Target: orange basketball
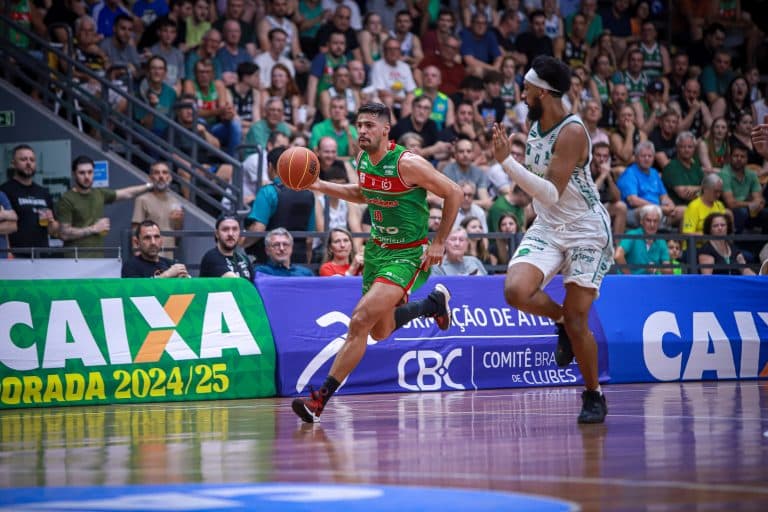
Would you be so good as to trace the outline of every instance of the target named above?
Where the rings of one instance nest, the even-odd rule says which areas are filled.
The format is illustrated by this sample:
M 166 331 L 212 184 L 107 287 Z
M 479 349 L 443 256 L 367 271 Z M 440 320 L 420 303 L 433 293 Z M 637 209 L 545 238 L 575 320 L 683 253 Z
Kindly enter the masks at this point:
M 295 190 L 305 190 L 315 182 L 319 176 L 320 168 L 319 161 L 316 155 L 308 149 L 303 147 L 291 147 L 282 153 L 277 164 L 277 172 L 282 182 L 289 188 Z

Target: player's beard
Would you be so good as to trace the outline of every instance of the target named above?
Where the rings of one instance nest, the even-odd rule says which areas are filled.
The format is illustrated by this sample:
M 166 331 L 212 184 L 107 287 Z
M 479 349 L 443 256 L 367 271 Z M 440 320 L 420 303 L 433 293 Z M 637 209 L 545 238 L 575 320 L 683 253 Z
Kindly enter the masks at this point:
M 535 122 L 540 120 L 543 115 L 543 106 L 540 98 L 535 98 L 533 105 L 528 107 L 528 111 L 527 116 L 529 120 Z

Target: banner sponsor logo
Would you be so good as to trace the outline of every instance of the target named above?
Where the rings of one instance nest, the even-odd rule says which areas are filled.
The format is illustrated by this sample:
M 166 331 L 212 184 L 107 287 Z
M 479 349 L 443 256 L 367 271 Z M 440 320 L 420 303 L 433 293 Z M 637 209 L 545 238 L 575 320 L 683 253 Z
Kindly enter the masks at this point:
M 452 380 L 449 371 L 451 363 L 457 358 L 462 357 L 462 349 L 458 348 L 449 352 L 444 359 L 440 352 L 432 350 L 407 351 L 400 359 L 398 365 L 398 385 L 404 389 L 412 391 L 433 391 L 443 389 L 443 384 L 446 388 L 461 390 L 466 389 L 464 385 L 458 384 Z M 418 369 L 416 376 L 416 384 L 407 383 L 406 367 L 410 361 L 416 361 Z
M 31 301 L 23 291 L 28 282 L 15 281 L 0 292 L 0 366 L 8 369 L 0 381 L 0 404 L 11 406 L 46 404 L 108 402 L 127 400 L 152 401 L 192 398 L 217 398 L 240 395 L 244 390 L 232 388 L 232 374 L 256 368 L 274 366 L 274 344 L 264 317 L 246 319 L 242 302 L 229 287 L 214 280 L 179 282 L 155 280 L 100 280 L 96 281 L 35 281 L 38 295 Z M 251 296 L 257 311 L 261 304 L 256 291 L 249 287 L 237 290 Z

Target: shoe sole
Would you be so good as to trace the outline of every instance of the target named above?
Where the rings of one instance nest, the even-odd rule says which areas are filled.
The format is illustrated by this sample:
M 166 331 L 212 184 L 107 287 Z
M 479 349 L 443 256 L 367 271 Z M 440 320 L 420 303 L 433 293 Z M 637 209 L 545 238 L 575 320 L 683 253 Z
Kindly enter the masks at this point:
M 304 400 L 300 399 L 295 399 L 292 403 L 292 409 L 299 418 L 306 423 L 312 423 L 319 422 L 320 418 L 311 412 L 305 405 Z
M 435 319 L 438 326 L 441 330 L 448 330 L 452 323 L 452 315 L 449 302 L 451 298 L 451 295 L 447 288 L 442 284 L 438 284 L 435 286 L 435 290 L 443 294 L 445 298 L 445 306 L 447 312 L 445 316 L 447 318 L 447 322 L 443 323 L 439 322 L 439 317 Z

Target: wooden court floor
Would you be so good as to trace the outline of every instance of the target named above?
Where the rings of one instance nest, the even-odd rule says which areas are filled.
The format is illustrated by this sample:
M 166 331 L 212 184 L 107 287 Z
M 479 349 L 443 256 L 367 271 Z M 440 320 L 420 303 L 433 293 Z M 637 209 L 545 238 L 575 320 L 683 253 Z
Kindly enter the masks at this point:
M 133 484 L 263 482 L 362 483 L 469 488 L 530 493 L 569 500 L 585 510 L 692 511 L 768 510 L 768 381 L 612 385 L 605 388 L 610 413 L 605 425 L 580 426 L 575 422 L 580 403 L 578 387 L 439 393 L 336 396 L 317 425 L 302 425 L 290 410 L 290 398 L 67 408 L 7 410 L 0 412 L 0 487 L 104 486 Z

